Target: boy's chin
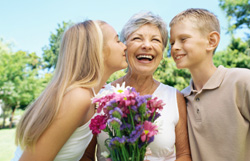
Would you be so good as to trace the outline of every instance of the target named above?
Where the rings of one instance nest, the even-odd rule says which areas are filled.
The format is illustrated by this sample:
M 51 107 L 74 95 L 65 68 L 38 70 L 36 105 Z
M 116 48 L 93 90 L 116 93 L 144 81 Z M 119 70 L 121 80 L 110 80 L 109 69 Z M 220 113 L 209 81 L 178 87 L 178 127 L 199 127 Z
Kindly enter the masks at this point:
M 176 67 L 179 69 L 184 69 L 187 68 L 181 65 L 176 64 Z

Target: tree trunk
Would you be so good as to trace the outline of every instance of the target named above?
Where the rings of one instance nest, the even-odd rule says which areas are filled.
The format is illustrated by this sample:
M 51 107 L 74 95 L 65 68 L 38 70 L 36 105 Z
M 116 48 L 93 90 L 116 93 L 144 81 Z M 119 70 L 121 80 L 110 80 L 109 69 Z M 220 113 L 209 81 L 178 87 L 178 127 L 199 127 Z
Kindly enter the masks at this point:
M 16 105 L 13 109 L 12 107 L 12 110 L 10 118 L 9 128 L 12 128 L 14 115 L 15 111 L 17 107 Z
M 3 110 L 3 122 L 1 128 L 5 128 L 5 124 L 6 116 L 6 112 L 7 111 Z

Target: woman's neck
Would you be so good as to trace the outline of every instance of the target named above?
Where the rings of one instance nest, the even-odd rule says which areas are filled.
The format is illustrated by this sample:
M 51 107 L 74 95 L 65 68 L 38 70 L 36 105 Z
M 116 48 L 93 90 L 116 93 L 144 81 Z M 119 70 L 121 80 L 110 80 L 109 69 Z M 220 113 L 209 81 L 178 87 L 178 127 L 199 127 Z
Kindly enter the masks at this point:
M 140 93 L 141 95 L 152 94 L 153 94 L 156 89 L 160 83 L 158 81 L 154 80 L 152 75 L 141 75 L 129 73 L 127 73 L 124 77 L 120 78 L 117 82 L 115 80 L 114 84 L 115 83 L 123 84 L 121 83 L 125 82 L 125 85 L 128 86 L 134 87 L 136 91 Z

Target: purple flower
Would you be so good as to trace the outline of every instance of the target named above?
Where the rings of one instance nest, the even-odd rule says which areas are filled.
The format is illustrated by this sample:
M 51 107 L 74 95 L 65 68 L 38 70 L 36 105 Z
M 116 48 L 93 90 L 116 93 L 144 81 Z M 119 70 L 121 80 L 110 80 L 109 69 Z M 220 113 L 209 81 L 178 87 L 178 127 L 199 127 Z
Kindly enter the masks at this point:
M 115 107 L 114 109 L 109 111 L 109 115 L 113 116 L 111 117 L 117 117 L 115 118 L 121 119 L 121 118 L 123 115 L 123 113 L 119 107 Z
M 135 130 L 133 130 L 127 139 L 127 142 L 132 143 L 133 143 L 140 137 L 143 132 L 143 126 L 141 125 L 137 125 L 135 128 Z
M 147 103 L 147 99 L 153 97 L 150 95 L 146 95 L 142 96 L 138 96 L 136 97 L 137 105 L 138 106 L 140 106 L 145 103 L 146 104 Z
M 154 121 L 161 116 L 159 112 L 155 112 L 155 115 L 153 121 Z M 154 116 L 150 116 L 148 119 L 148 121 L 151 121 L 152 123 L 152 117 Z
M 141 122 L 141 115 L 140 114 L 136 114 L 134 118 L 134 120 L 138 122 L 138 123 Z
M 120 129 L 120 126 L 122 123 L 119 119 L 114 117 L 115 118 L 112 118 L 108 119 L 107 123 L 109 123 L 107 124 L 115 129 Z
M 135 112 L 137 112 L 137 106 L 133 105 L 132 107 L 131 105 L 131 109 Z
M 128 129 L 132 128 L 131 127 L 131 125 L 127 123 L 123 123 L 120 127 L 120 130 L 123 130 L 127 128 Z
M 115 137 L 112 139 L 110 141 L 109 147 L 118 147 L 122 145 L 124 145 L 126 140 L 124 136 L 120 137 L 122 138 L 118 137 Z

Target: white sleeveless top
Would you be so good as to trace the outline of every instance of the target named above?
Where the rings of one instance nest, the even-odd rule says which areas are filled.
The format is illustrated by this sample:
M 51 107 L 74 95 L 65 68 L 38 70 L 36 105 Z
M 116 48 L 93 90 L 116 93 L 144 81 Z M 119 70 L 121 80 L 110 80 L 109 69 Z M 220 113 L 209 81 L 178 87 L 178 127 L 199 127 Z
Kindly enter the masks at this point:
M 88 145 L 92 139 L 93 135 L 90 129 L 89 130 L 90 119 L 87 123 L 77 128 L 68 140 L 61 149 L 54 160 L 55 161 L 79 161 L 83 155 Z M 18 146 L 16 150 L 14 158 L 10 161 L 18 161 L 20 158 L 23 152 L 19 146 Z M 93 118 L 95 115 L 92 117 Z
M 157 97 L 160 99 L 162 99 L 165 104 L 165 105 L 162 111 L 160 111 L 161 116 L 156 120 L 156 123 L 158 127 L 158 134 L 154 137 L 154 141 L 147 146 L 149 147 L 153 155 L 149 155 L 148 154 L 147 159 L 151 161 L 173 161 L 176 159 L 175 148 L 175 127 L 179 120 L 179 114 L 176 95 L 176 89 L 170 86 L 161 83 L 157 88 L 153 94 L 153 97 Z M 108 152 L 107 148 L 105 147 L 104 142 L 108 137 L 107 133 L 103 132 L 102 132 L 98 135 L 97 140 L 98 144 L 97 155 L 98 161 L 105 161 L 105 158 L 100 154 L 105 151 Z M 111 84 L 107 84 L 105 88 L 107 89 L 111 88 Z

